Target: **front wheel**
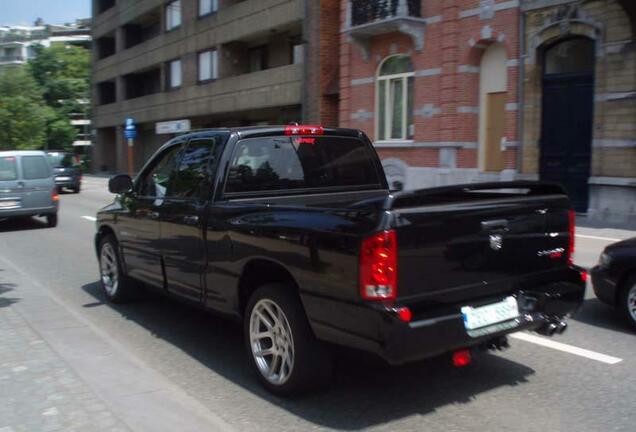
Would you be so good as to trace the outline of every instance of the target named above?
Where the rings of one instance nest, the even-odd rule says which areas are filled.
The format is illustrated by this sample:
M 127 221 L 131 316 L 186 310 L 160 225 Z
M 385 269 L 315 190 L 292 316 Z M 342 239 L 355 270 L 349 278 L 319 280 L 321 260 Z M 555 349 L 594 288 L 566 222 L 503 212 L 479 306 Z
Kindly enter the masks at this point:
M 134 282 L 123 273 L 117 242 L 114 236 L 110 235 L 106 235 L 100 242 L 99 249 L 99 258 L 100 280 L 101 286 L 108 300 L 114 303 L 123 303 L 127 301 L 132 297 L 134 290 Z
M 622 307 L 623 314 L 632 327 L 636 330 L 636 274 L 627 280 L 625 284 L 623 289 L 620 304 L 621 309 Z
M 270 392 L 282 396 L 288 396 L 302 393 L 313 389 L 328 382 L 332 372 L 333 364 L 331 354 L 326 346 L 314 337 L 297 294 L 292 287 L 281 284 L 268 284 L 256 290 L 248 302 L 244 322 L 245 341 L 251 364 L 256 371 L 261 382 Z

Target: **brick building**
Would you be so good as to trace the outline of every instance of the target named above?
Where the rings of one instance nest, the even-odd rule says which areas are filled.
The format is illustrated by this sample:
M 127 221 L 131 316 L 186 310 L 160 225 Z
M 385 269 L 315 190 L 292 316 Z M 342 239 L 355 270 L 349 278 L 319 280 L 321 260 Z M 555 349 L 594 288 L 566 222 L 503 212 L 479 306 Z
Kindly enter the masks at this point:
M 391 181 L 399 181 L 409 188 L 482 180 L 500 180 L 514 177 L 517 164 L 518 129 L 519 9 L 517 1 L 444 0 L 440 1 L 398 0 L 392 1 L 353 0 L 342 2 L 341 69 L 340 77 L 341 91 L 340 124 L 365 129 L 373 139 Z
M 332 125 L 337 122 L 338 86 L 337 56 L 324 54 L 338 51 L 339 13 L 338 0 L 309 1 L 301 0 L 93 0 L 93 33 L 94 39 L 92 76 L 94 128 L 96 132 L 93 160 L 94 171 L 125 171 L 128 165 L 127 150 L 123 129 L 126 117 L 136 120 L 139 135 L 134 147 L 134 169 L 138 169 L 158 147 L 176 134 L 198 128 L 261 124 L 278 124 L 301 120 Z
M 541 179 L 561 181 L 569 188 L 577 210 L 602 218 L 628 219 L 636 217 L 636 103 L 635 92 L 636 68 L 634 34 L 635 0 L 345 0 L 341 2 L 340 99 L 340 124 L 368 131 L 382 159 L 390 182 L 400 182 L 409 188 L 475 181 L 517 179 Z

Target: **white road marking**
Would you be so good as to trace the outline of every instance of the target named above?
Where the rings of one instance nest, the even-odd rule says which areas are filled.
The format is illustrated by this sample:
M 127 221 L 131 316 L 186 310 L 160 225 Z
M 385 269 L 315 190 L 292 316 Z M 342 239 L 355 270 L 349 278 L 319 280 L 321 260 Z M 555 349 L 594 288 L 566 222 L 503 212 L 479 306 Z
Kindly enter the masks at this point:
M 85 219 L 93 222 L 96 221 L 96 217 L 90 216 L 83 216 L 81 217 Z
M 576 234 L 576 237 L 584 238 L 589 239 L 607 241 L 614 242 L 621 241 L 621 239 L 604 237 L 594 236 L 578 234 Z
M 554 341 L 525 333 L 515 333 L 510 335 L 510 337 L 549 348 L 568 353 L 593 360 L 612 365 L 621 362 L 623 359 L 588 350 L 570 345 Z

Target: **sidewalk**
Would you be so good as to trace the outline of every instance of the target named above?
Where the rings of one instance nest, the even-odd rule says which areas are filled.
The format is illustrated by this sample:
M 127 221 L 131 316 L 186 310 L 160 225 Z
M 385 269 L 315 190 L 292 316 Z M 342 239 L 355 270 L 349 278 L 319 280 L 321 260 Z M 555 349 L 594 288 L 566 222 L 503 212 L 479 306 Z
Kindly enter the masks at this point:
M 4 258 L 0 258 L 0 432 L 47 431 L 153 431 L 230 431 L 230 427 L 189 395 L 126 352 L 118 343 L 57 301 L 47 289 Z

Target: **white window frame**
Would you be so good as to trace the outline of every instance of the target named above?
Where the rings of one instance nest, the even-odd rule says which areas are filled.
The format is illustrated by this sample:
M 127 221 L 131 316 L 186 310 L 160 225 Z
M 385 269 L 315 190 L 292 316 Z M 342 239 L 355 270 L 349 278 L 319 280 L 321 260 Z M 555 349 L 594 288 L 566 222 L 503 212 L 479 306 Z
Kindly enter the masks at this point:
M 375 106 L 376 117 L 375 126 L 375 133 L 376 141 L 384 142 L 393 141 L 413 141 L 409 138 L 408 121 L 409 117 L 408 108 L 408 82 L 410 77 L 414 79 L 415 71 L 389 75 L 380 75 L 382 67 L 387 61 L 394 57 L 404 57 L 401 55 L 388 57 L 381 62 L 376 73 L 375 94 L 376 101 Z M 391 137 L 391 133 L 393 128 L 393 111 L 392 107 L 393 101 L 390 97 L 391 93 L 390 89 L 391 83 L 396 80 L 402 80 L 402 122 L 401 135 L 399 138 Z M 385 82 L 384 89 L 385 94 L 384 103 L 385 103 L 384 110 L 384 130 L 385 134 L 382 138 L 380 135 L 380 88 L 382 82 Z
M 198 82 L 205 82 L 218 79 L 218 49 L 211 49 L 205 51 L 199 52 L 198 57 Z M 205 70 L 203 66 L 207 63 L 208 63 L 209 76 L 202 76 L 202 72 Z
M 199 0 L 199 8 L 198 15 L 199 17 L 203 17 L 209 15 L 218 11 L 218 0 Z
M 174 89 L 178 88 L 182 86 L 182 63 L 181 59 L 176 59 L 169 62 L 169 88 Z M 178 80 L 174 79 L 178 76 Z M 175 71 L 179 71 L 176 74 Z
M 182 22 L 182 15 L 181 0 L 175 0 L 166 4 L 165 11 L 165 20 L 166 30 L 168 31 L 172 30 L 181 26 Z

